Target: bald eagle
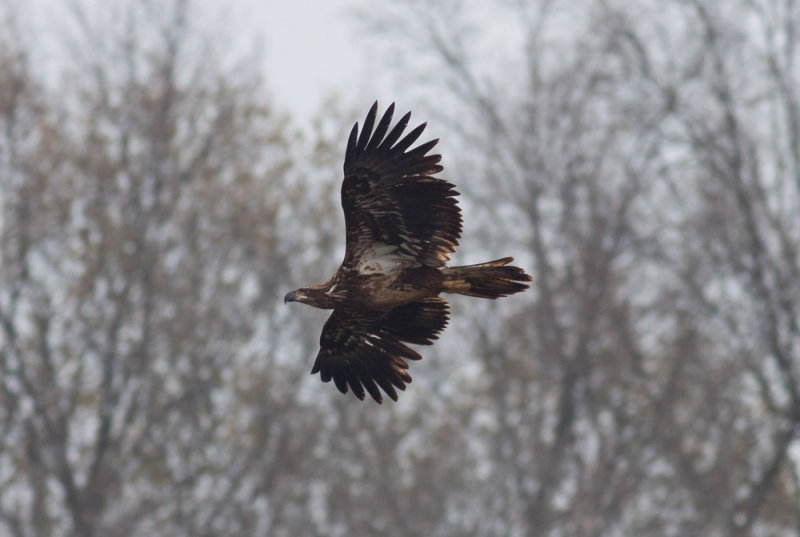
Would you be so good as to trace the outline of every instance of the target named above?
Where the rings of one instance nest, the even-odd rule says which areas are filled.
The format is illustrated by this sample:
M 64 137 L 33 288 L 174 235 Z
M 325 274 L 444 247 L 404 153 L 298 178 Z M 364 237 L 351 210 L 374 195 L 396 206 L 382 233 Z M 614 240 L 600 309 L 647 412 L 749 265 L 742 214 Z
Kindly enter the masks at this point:
M 419 360 L 422 356 L 405 344 L 431 345 L 448 324 L 449 304 L 439 296 L 443 292 L 493 299 L 526 290 L 531 279 L 521 268 L 508 265 L 514 258 L 508 257 L 476 265 L 453 267 L 445 266 L 459 242 L 462 220 L 454 184 L 433 176 L 443 170 L 440 154 L 427 154 L 438 142 L 438 138 L 408 149 L 421 136 L 426 124 L 421 124 L 403 136 L 411 115 L 406 113 L 390 131 L 395 104 L 390 105 L 376 126 L 377 102 L 369 110 L 360 133 L 358 122 L 354 125 L 347 144 L 341 198 L 346 228 L 346 246 L 344 259 L 338 271 L 324 284 L 302 287 L 285 295 L 284 302 L 298 302 L 333 311 L 322 330 L 319 351 L 311 373 L 319 373 L 323 382 L 333 381 L 340 392 L 347 393 L 348 388 L 362 401 L 367 393 L 378 403 L 382 402 L 381 389 L 392 399 L 411 382 L 407 360 Z

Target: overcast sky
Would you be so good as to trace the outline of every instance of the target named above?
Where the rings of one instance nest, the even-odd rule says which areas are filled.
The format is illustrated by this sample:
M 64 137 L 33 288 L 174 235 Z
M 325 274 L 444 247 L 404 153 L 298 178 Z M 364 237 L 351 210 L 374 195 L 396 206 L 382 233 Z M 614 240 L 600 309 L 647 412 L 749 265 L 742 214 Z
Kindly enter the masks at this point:
M 364 3 L 360 0 L 308 0 L 293 2 L 274 0 L 236 0 L 233 4 L 240 12 L 236 18 L 251 26 L 250 31 L 260 36 L 264 45 L 265 69 L 269 87 L 279 106 L 286 108 L 300 119 L 305 119 L 319 109 L 327 96 L 334 93 L 346 96 L 355 81 L 364 84 L 366 56 L 361 53 L 358 44 L 363 44 L 355 34 L 357 29 L 351 11 L 357 6 Z
M 346 96 L 373 94 L 363 84 L 367 70 L 367 55 L 362 51 L 365 40 L 359 39 L 357 22 L 352 13 L 355 8 L 365 4 L 366 0 L 305 0 L 292 2 L 283 0 L 197 0 L 209 8 L 207 12 L 219 14 L 219 20 L 202 21 L 207 30 L 218 26 L 225 36 L 233 32 L 234 40 L 250 48 L 255 41 L 264 59 L 264 71 L 268 86 L 279 107 L 286 109 L 300 120 L 304 120 L 320 109 L 326 97 L 334 93 Z M 0 0 L 7 2 L 0 10 L 0 17 L 6 12 L 28 14 L 22 19 L 36 29 L 36 35 L 45 39 L 46 54 L 58 54 L 60 41 L 47 39 L 60 31 L 65 17 L 71 17 L 70 4 L 61 0 Z M 82 0 L 80 5 L 92 5 L 95 0 Z M 352 87 L 354 82 L 360 82 L 355 92 Z

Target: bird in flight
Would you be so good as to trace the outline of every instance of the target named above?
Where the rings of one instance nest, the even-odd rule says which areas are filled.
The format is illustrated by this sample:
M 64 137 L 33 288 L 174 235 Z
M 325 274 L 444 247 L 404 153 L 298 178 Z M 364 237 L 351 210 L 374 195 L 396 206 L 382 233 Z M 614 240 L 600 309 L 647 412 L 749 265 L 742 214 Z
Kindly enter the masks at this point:
M 438 142 L 437 138 L 410 149 L 427 125 L 421 124 L 403 136 L 411 115 L 407 113 L 390 130 L 394 109 L 394 102 L 376 124 L 377 102 L 369 110 L 360 133 L 358 122 L 354 125 L 347 144 L 341 198 L 346 228 L 346 246 L 344 259 L 339 269 L 326 283 L 302 287 L 285 295 L 284 302 L 298 302 L 333 311 L 322 330 L 319 351 L 311 373 L 319 372 L 322 382 L 333 381 L 340 392 L 347 393 L 348 388 L 362 401 L 367 393 L 378 403 L 382 402 L 381 390 L 396 402 L 398 389 L 402 391 L 411 380 L 407 360 L 420 360 L 421 356 L 406 344 L 431 345 L 448 323 L 449 303 L 438 295 L 447 293 L 494 299 L 526 290 L 531 279 L 521 268 L 508 265 L 514 258 L 508 257 L 475 265 L 451 267 L 446 266 L 459 241 L 462 221 L 454 185 L 433 175 L 442 171 L 440 154 L 427 154 Z

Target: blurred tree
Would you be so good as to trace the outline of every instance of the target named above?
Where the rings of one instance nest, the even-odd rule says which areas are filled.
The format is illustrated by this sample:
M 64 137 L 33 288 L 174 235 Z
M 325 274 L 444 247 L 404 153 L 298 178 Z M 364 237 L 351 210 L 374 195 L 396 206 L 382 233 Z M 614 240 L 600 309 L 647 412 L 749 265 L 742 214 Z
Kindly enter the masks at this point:
M 343 220 L 337 197 L 346 131 L 365 110 L 347 111 L 328 101 L 310 131 L 300 134 L 269 103 L 252 57 L 230 57 L 216 28 L 202 29 L 203 5 L 184 0 L 133 3 L 120 0 L 98 6 L 72 2 L 58 42 L 66 45 L 64 74 L 56 90 L 37 69 L 36 48 L 10 16 L 0 29 L 0 536 L 233 535 L 686 535 L 797 535 L 800 524 L 800 481 L 795 453 L 800 403 L 797 375 L 800 332 L 800 81 L 797 74 L 800 3 L 791 1 L 603 0 L 466 3 L 447 0 L 377 3 L 363 20 L 391 57 L 404 93 L 420 96 L 413 110 L 443 136 L 446 175 L 465 193 L 465 241 L 477 259 L 514 248 L 535 276 L 535 290 L 510 301 L 461 307 L 441 341 L 414 370 L 415 382 L 397 405 L 377 408 L 343 396 L 308 375 L 325 312 L 283 308 L 282 292 L 332 273 L 343 251 Z
M 703 0 L 676 3 L 673 10 L 682 22 L 679 30 L 657 23 L 657 36 L 671 32 L 684 53 L 664 60 L 656 42 L 638 22 L 618 14 L 625 48 L 638 51 L 636 77 L 664 96 L 670 121 L 663 126 L 665 144 L 673 150 L 665 178 L 671 202 L 661 207 L 681 206 L 679 217 L 661 214 L 677 243 L 664 248 L 668 264 L 679 280 L 682 307 L 687 315 L 684 331 L 703 341 L 702 352 L 693 359 L 707 379 L 707 393 L 698 403 L 692 425 L 685 415 L 674 424 L 690 430 L 689 438 L 673 435 L 674 457 L 688 490 L 714 491 L 713 511 L 698 509 L 700 519 L 719 528 L 718 532 L 731 535 L 796 534 L 800 523 L 800 485 L 797 462 L 792 455 L 800 422 L 800 394 L 796 370 L 800 364 L 800 217 L 800 82 L 797 59 L 800 52 L 800 6 L 795 2 L 746 1 L 721 4 Z
M 468 337 L 482 366 L 468 407 L 476 418 L 467 436 L 483 439 L 487 457 L 466 467 L 492 467 L 488 481 L 471 495 L 476 509 L 464 510 L 463 495 L 453 495 L 445 510 L 463 526 L 458 531 L 475 534 L 640 535 L 717 535 L 782 534 L 798 527 L 797 472 L 789 463 L 796 427 L 794 404 L 798 307 L 797 246 L 800 242 L 796 161 L 798 8 L 795 2 L 647 2 L 500 2 L 468 5 L 444 0 L 437 2 L 395 2 L 363 15 L 377 42 L 404 71 L 400 84 L 408 80 L 430 109 L 458 144 L 446 152 L 451 178 L 466 192 L 468 205 L 481 211 L 501 237 L 480 231 L 486 244 L 514 241 L 529 243 L 536 284 L 535 303 L 495 324 L 479 309 Z
M 264 505 L 265 489 L 278 490 L 273 480 L 314 448 L 303 441 L 314 425 L 282 416 L 303 403 L 292 396 L 306 368 L 276 351 L 293 338 L 295 353 L 310 354 L 312 341 L 273 309 L 288 284 L 288 254 L 303 252 L 302 234 L 293 243 L 285 231 L 296 222 L 290 208 L 303 206 L 305 183 L 291 169 L 293 157 L 286 121 L 266 105 L 258 73 L 242 64 L 229 66 L 195 25 L 196 8 L 188 1 L 162 3 L 111 3 L 101 6 L 71 5 L 76 33 L 68 38 L 74 59 L 57 96 L 37 83 L 26 54 L 9 33 L 0 38 L 0 113 L 2 117 L 2 225 L 0 229 L 0 389 L 3 437 L 0 470 L 0 531 L 18 535 L 120 535 L 251 534 L 269 526 L 268 509 L 276 511 L 284 500 L 276 493 Z

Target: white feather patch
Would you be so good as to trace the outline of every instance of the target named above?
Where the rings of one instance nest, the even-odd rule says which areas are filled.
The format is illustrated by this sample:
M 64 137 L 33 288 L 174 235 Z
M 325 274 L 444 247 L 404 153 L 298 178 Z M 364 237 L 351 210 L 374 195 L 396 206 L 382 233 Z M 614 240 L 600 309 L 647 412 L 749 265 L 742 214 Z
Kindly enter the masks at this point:
M 356 266 L 356 270 L 363 274 L 389 273 L 397 271 L 412 265 L 414 260 L 401 253 L 399 247 L 395 245 L 379 244 L 378 244 L 363 253 Z

